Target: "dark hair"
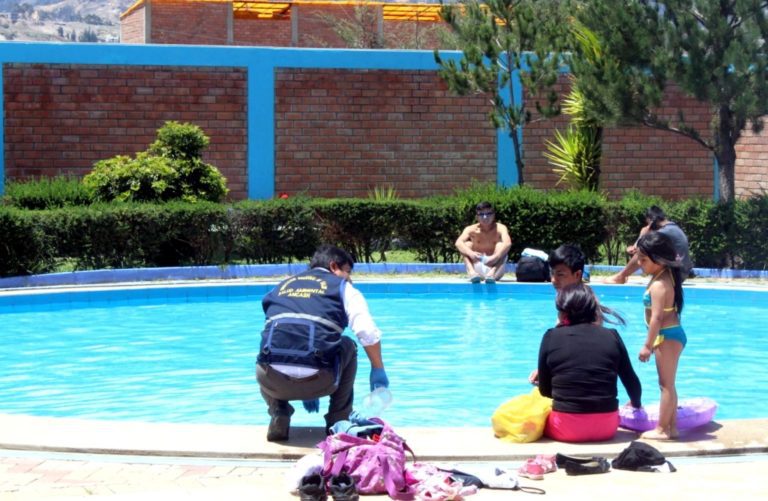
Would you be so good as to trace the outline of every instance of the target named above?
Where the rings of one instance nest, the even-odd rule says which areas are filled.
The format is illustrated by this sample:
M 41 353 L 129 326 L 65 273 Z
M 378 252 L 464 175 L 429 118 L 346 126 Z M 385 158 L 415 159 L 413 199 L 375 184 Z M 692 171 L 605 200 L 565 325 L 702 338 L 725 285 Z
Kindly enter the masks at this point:
M 324 244 L 317 248 L 310 261 L 310 268 L 316 268 L 320 267 L 330 269 L 330 264 L 334 263 L 340 267 L 348 264 L 351 270 L 354 266 L 354 258 L 346 251 L 340 248 L 328 244 Z
M 477 212 L 484 210 L 489 209 L 492 211 L 494 211 L 493 207 L 491 203 L 487 201 L 482 201 L 476 205 L 475 210 Z
M 600 304 L 593 290 L 587 285 L 582 283 L 578 283 L 561 288 L 557 294 L 555 303 L 557 310 L 565 315 L 571 325 L 586 323 L 600 323 L 604 320 L 614 323 L 625 325 L 624 319 L 617 313 L 611 309 Z M 607 320 L 605 315 L 609 315 L 615 319 L 614 321 Z
M 578 283 L 561 288 L 558 292 L 556 297 L 555 304 L 558 311 L 563 313 L 568 320 L 569 325 L 588 323 L 602 323 L 606 314 L 612 316 L 615 320 L 610 323 L 618 323 L 624 325 L 625 321 L 618 313 L 600 304 L 593 290 L 587 285 L 582 283 Z
M 551 252 L 548 259 L 550 268 L 563 264 L 571 270 L 571 272 L 582 271 L 583 273 L 586 258 L 578 245 L 570 244 L 564 244 Z
M 684 278 L 683 273 L 683 266 L 682 256 L 678 255 L 674 247 L 671 239 L 666 235 L 657 231 L 650 231 L 641 237 L 637 242 L 636 246 L 640 252 L 650 258 L 653 262 L 661 265 L 669 269 L 673 277 L 675 296 L 674 301 L 678 314 L 682 312 L 684 303 L 682 284 Z
M 653 205 L 648 208 L 645 213 L 645 219 L 649 222 L 650 230 L 658 230 L 662 221 L 666 220 L 666 215 L 660 207 Z

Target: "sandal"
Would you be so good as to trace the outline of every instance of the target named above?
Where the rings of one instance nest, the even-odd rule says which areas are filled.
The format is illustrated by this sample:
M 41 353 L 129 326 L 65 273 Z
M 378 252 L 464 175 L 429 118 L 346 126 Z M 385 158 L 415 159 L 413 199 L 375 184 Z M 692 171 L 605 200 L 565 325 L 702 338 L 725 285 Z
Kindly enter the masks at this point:
M 535 457 L 535 461 L 542 465 L 545 469 L 545 473 L 553 472 L 557 470 L 556 455 L 538 455 Z
M 544 474 L 556 471 L 557 467 L 554 455 L 538 455 L 534 458 L 528 459 L 520 468 L 518 471 L 518 475 L 534 480 L 542 480 Z
M 610 469 L 610 465 L 606 459 L 602 457 L 595 457 L 591 461 L 584 463 L 570 461 L 566 461 L 565 465 L 566 475 L 582 475 L 603 473 L 607 473 Z
M 545 471 L 541 464 L 536 463 L 534 459 L 529 459 L 518 469 L 518 475 L 522 477 L 528 478 L 532 480 L 543 480 Z

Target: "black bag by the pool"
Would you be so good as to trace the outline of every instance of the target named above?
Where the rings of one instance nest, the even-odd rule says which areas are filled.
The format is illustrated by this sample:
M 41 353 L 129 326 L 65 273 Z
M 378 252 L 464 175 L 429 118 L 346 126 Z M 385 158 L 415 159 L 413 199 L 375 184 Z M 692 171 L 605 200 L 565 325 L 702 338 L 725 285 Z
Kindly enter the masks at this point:
M 635 471 L 658 471 L 653 467 L 663 465 L 668 462 L 663 454 L 651 445 L 642 442 L 632 441 L 629 446 L 622 451 L 617 457 L 613 459 L 611 464 L 614 469 L 619 469 Z M 676 469 L 669 463 L 670 472 Z
M 550 272 L 548 263 L 538 257 L 532 256 L 522 256 L 516 265 L 515 271 L 517 282 L 546 282 L 550 281 Z

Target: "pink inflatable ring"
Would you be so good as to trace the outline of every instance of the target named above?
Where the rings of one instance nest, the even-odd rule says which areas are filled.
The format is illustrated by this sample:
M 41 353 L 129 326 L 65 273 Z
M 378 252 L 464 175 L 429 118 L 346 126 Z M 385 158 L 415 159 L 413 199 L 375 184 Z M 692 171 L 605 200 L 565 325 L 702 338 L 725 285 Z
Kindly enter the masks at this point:
M 677 412 L 677 428 L 682 430 L 693 428 L 709 423 L 714 417 L 717 407 L 716 402 L 709 398 L 699 397 L 679 401 Z M 636 409 L 630 406 L 624 406 L 619 408 L 620 422 L 620 427 L 641 432 L 653 429 L 658 425 L 659 404 L 655 403 L 640 409 Z

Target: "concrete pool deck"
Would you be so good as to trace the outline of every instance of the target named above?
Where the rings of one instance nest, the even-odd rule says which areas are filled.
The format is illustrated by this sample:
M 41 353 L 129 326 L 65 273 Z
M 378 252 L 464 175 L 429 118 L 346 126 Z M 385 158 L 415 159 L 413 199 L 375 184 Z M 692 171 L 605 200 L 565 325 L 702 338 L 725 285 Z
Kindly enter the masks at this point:
M 197 425 L 84 420 L 64 418 L 48 418 L 0 414 L 0 500 L 75 499 L 151 500 L 156 499 L 242 499 L 285 500 L 298 499 L 287 492 L 285 477 L 295 459 L 317 451 L 314 445 L 323 439 L 322 428 L 292 427 L 290 440 L 282 445 L 265 441 L 266 428 L 262 426 Z M 656 500 L 700 496 L 751 499 L 764 498 L 765 477 L 768 471 L 768 419 L 715 421 L 703 427 L 683 432 L 678 442 L 650 442 L 672 460 L 679 471 L 673 474 L 645 473 L 614 470 L 606 474 L 572 477 L 561 471 L 546 475 L 542 482 L 521 478 L 521 484 L 545 489 L 550 497 L 576 499 L 605 495 L 615 497 L 622 494 L 653 495 Z M 489 463 L 513 469 L 525 459 L 540 454 L 598 455 L 611 459 L 619 454 L 637 434 L 621 429 L 613 441 L 593 444 L 567 444 L 544 439 L 530 444 L 507 444 L 495 438 L 490 427 L 468 428 L 428 428 L 406 427 L 397 430 L 415 451 L 418 460 L 444 464 Z M 484 489 L 470 499 L 500 499 L 519 494 Z M 386 499 L 386 496 L 372 496 L 367 499 Z

